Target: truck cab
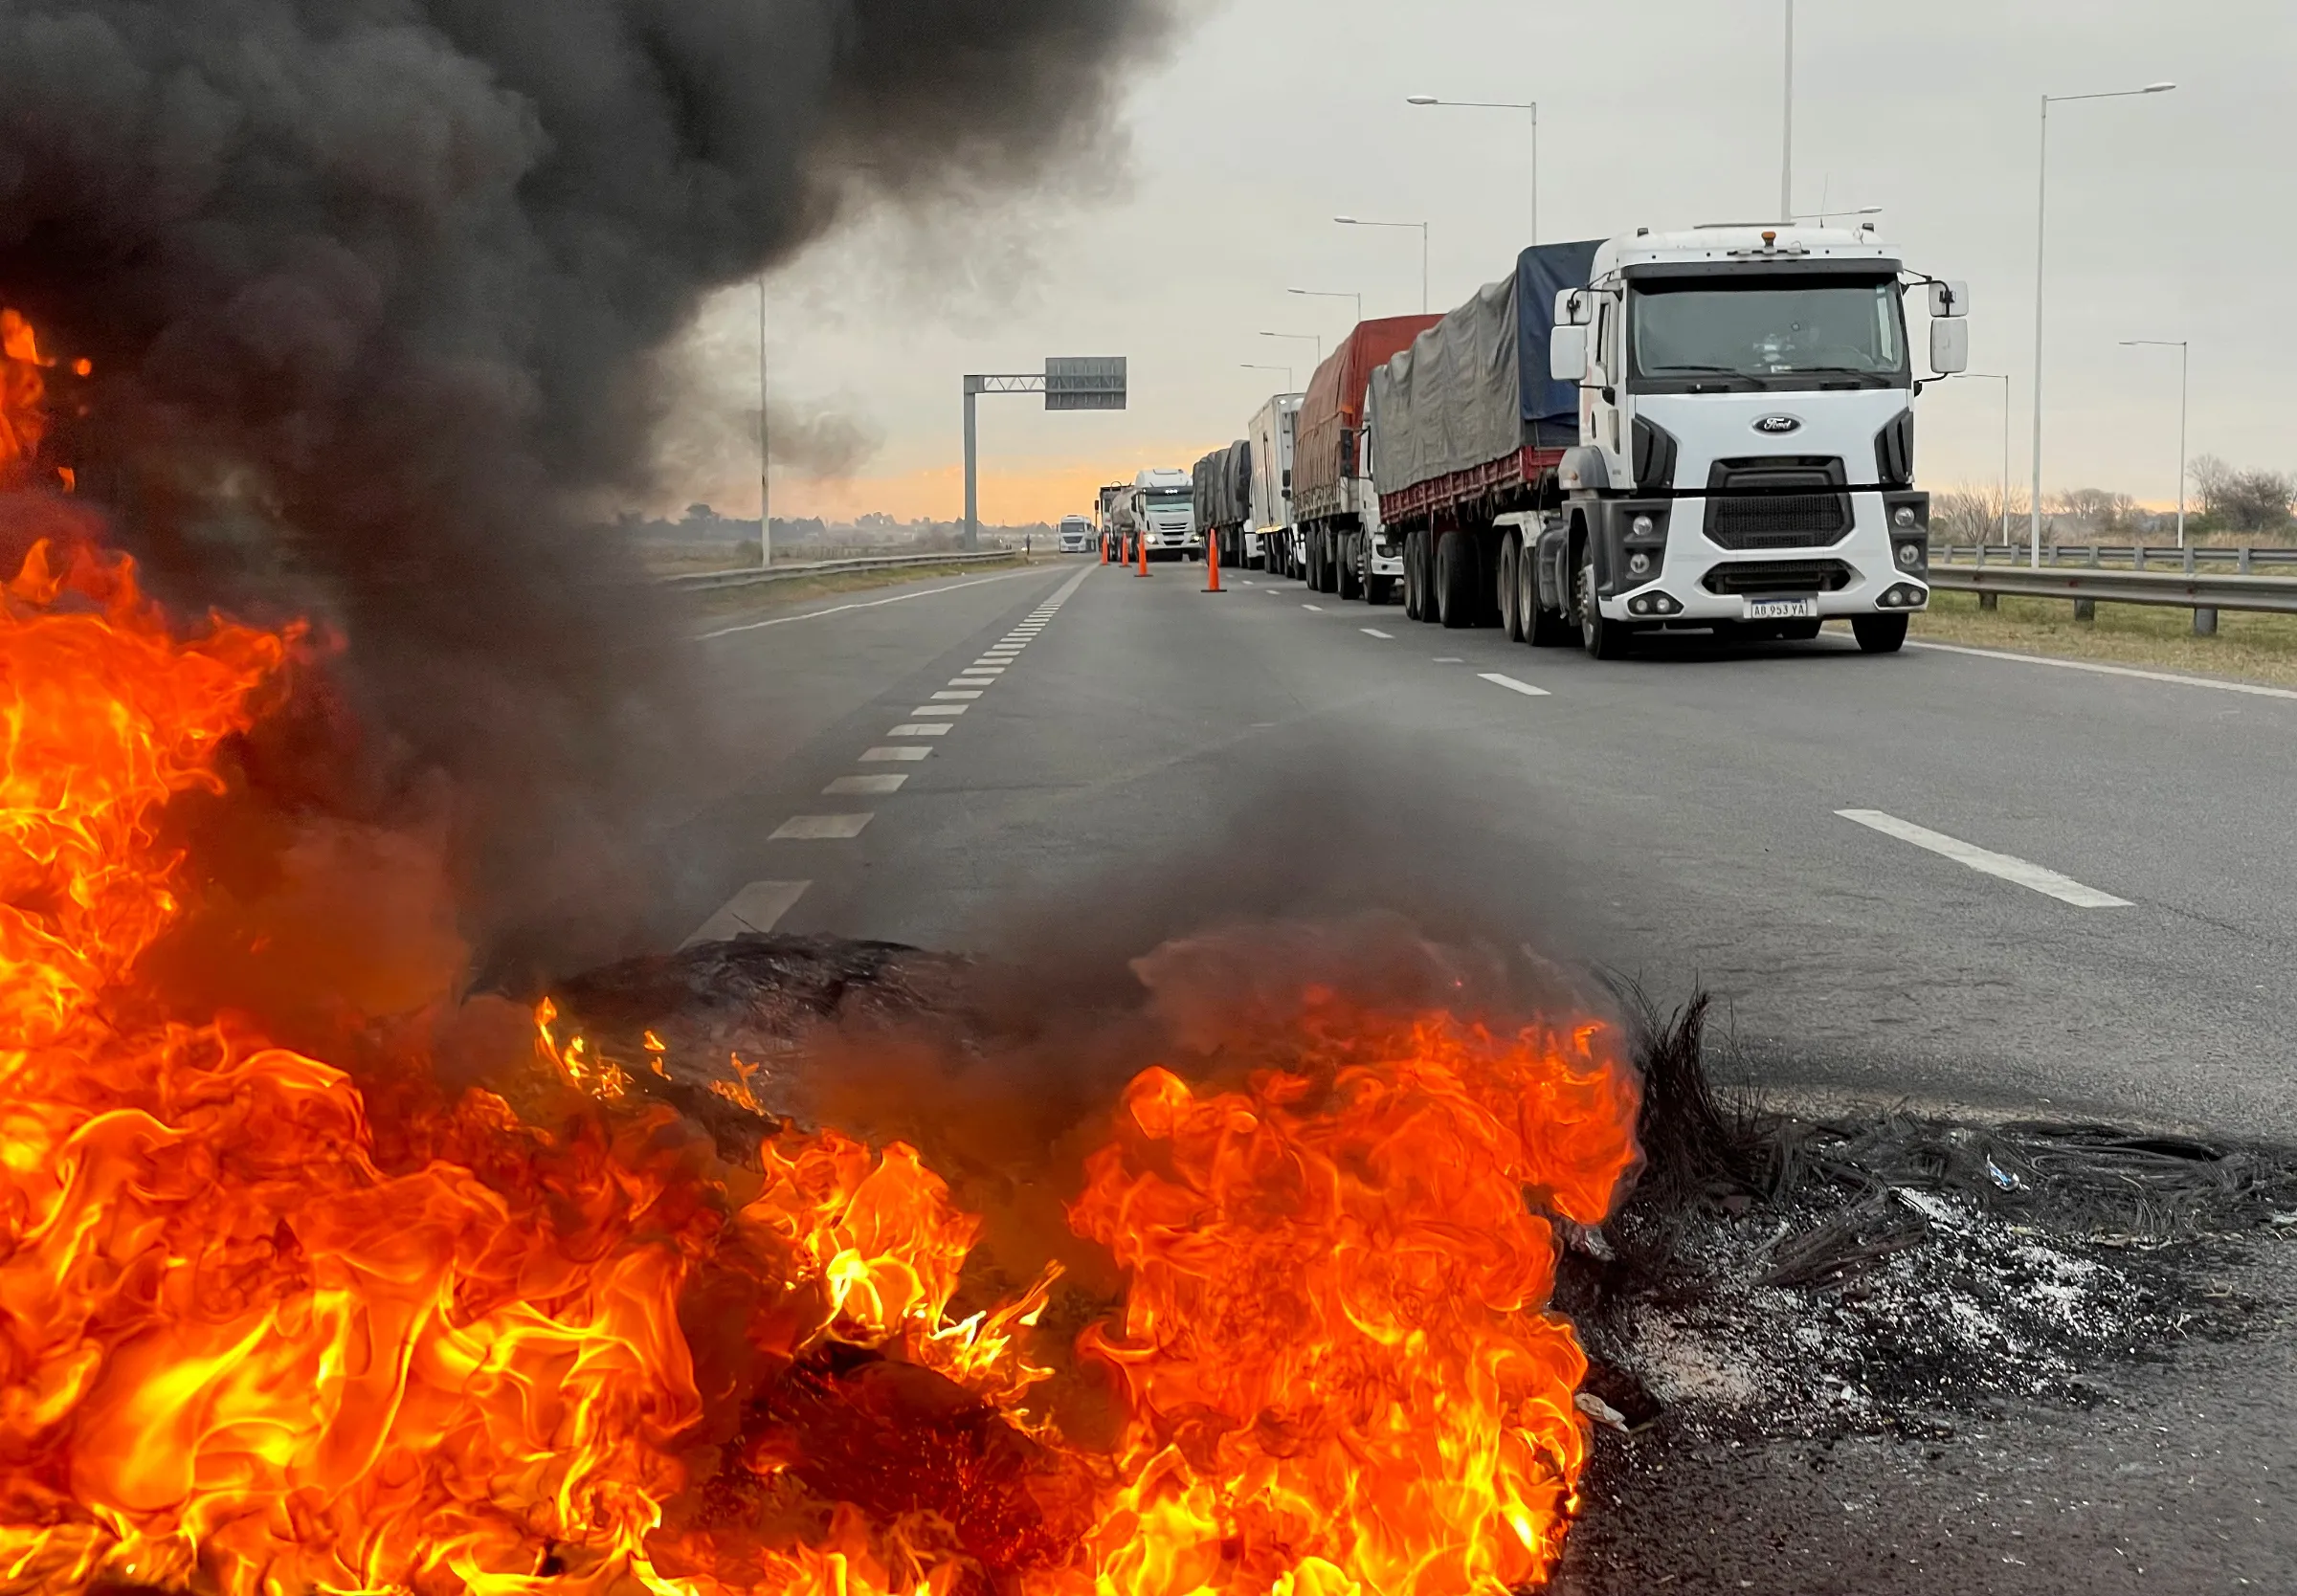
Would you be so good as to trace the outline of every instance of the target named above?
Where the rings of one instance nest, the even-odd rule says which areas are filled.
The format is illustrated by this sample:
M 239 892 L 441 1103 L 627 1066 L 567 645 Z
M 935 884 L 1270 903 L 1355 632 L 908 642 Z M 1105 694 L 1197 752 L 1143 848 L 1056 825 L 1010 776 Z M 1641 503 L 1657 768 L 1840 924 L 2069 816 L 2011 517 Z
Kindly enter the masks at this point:
M 1138 472 L 1131 493 L 1131 518 L 1151 558 L 1186 559 L 1201 557 L 1203 538 L 1195 520 L 1193 482 L 1191 472 L 1174 469 L 1150 469 Z
M 1092 543 L 1093 531 L 1091 521 L 1084 516 L 1072 514 L 1063 518 L 1059 523 L 1058 531 L 1059 552 L 1065 554 L 1081 554 L 1088 551 Z
M 1680 627 L 1782 636 L 1813 636 L 1826 618 L 1848 617 L 1863 649 L 1892 651 L 1904 640 L 1908 616 L 1928 605 L 1929 495 L 1915 487 L 1913 399 L 1919 388 L 1903 302 L 1909 286 L 1929 288 L 1932 375 L 1967 366 L 1966 295 L 1959 284 L 1909 277 L 1869 227 L 1854 231 L 1746 225 L 1632 234 L 1598 248 L 1587 286 L 1558 295 L 1550 348 L 1551 376 L 1579 385 L 1579 446 L 1567 452 L 1556 474 L 1563 505 L 1539 540 L 1539 591 L 1578 623 L 1590 651 L 1610 654 L 1635 631 Z

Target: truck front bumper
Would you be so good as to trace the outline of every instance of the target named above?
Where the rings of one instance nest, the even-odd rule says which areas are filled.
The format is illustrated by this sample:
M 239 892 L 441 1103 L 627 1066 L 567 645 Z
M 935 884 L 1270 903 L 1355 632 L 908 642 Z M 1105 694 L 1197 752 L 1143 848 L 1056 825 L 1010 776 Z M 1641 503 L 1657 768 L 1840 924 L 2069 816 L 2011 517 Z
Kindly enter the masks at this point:
M 1788 547 L 1727 548 L 1706 534 L 1708 499 L 1699 496 L 1651 501 L 1609 500 L 1597 527 L 1597 605 L 1606 619 L 1627 623 L 1700 627 L 1731 622 L 1794 618 L 1777 608 L 1779 601 L 1793 601 L 1801 616 L 1822 619 L 1919 611 L 1927 607 L 1929 495 L 1914 492 L 1855 492 L 1845 495 L 1852 510 L 1852 528 L 1829 543 L 1804 542 Z

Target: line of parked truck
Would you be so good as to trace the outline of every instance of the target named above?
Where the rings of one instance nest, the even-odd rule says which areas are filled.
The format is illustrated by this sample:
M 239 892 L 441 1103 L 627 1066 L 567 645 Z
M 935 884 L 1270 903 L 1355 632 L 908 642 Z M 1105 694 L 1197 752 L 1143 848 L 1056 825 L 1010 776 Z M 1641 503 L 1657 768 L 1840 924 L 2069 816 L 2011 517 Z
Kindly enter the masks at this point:
M 1511 273 L 1447 315 L 1363 321 L 1317 368 L 1305 393 L 1272 396 L 1241 437 L 1183 471 L 1149 471 L 1102 492 L 1098 522 L 1108 557 L 1204 558 L 1301 580 L 1321 592 L 1380 605 L 1399 598 L 1409 617 L 1451 627 L 1497 626 L 1535 646 L 1577 642 L 1598 657 L 1617 657 L 1642 633 L 1689 629 L 1750 637 L 1814 637 L 1827 618 L 1846 618 L 1863 651 L 1894 652 L 1928 601 L 1929 495 L 1915 487 L 1913 398 L 1969 363 L 1963 285 L 1909 272 L 1873 230 L 1735 224 L 1525 249 Z M 1929 373 L 1917 377 L 1904 301 L 1921 289 L 1929 320 Z

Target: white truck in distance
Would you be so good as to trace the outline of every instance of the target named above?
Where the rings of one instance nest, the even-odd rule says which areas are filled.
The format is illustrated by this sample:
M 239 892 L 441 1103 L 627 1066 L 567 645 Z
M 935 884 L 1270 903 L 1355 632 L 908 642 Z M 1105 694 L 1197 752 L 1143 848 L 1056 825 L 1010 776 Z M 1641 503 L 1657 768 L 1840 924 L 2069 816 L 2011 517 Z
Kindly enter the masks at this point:
M 1502 559 L 1520 630 L 1546 643 L 1569 627 L 1596 656 L 1617 654 L 1636 631 L 1686 626 L 1778 636 L 1814 636 L 1825 618 L 1849 618 L 1862 650 L 1889 653 L 1902 645 L 1910 613 L 1927 606 L 1929 495 L 1915 489 L 1913 396 L 1919 392 L 1901 299 L 1909 285 L 1928 288 L 1932 375 L 1955 374 L 1968 366 L 1967 296 L 1962 284 L 1904 276 L 1902 262 L 1871 231 L 1730 226 L 1617 237 L 1597 249 L 1587 286 L 1556 296 L 1549 375 L 1579 387 L 1579 446 L 1566 451 L 1555 471 L 1560 509 L 1540 515 L 1534 561 Z
M 1128 521 L 1145 543 L 1149 558 L 1190 559 L 1202 556 L 1202 535 L 1195 523 L 1193 477 L 1186 469 L 1148 469 L 1138 472 L 1130 494 Z

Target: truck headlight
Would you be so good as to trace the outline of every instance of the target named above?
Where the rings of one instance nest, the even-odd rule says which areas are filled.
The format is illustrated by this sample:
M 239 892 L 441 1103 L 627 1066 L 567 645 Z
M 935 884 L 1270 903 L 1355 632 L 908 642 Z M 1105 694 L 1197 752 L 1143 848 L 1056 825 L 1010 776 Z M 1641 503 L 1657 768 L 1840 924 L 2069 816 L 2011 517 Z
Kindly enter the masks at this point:
M 1894 524 L 1902 529 L 1910 529 L 1916 525 L 1917 518 L 1913 507 L 1907 505 L 1901 505 L 1896 510 L 1893 517 Z
M 1631 530 L 1635 535 L 1647 536 L 1656 531 L 1656 522 L 1649 514 L 1639 514 L 1631 521 Z
M 1917 569 L 1923 563 L 1924 551 L 1920 543 L 1907 542 L 1898 544 L 1897 559 L 1900 567 L 1909 571 Z M 1910 517 L 1910 512 L 1903 509 L 1898 513 L 1903 517 Z
M 1647 553 L 1639 550 L 1631 554 L 1627 561 L 1627 568 L 1632 575 L 1641 577 L 1648 574 L 1652 565 L 1650 557 Z M 1645 521 L 1649 518 L 1638 518 Z

